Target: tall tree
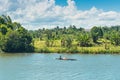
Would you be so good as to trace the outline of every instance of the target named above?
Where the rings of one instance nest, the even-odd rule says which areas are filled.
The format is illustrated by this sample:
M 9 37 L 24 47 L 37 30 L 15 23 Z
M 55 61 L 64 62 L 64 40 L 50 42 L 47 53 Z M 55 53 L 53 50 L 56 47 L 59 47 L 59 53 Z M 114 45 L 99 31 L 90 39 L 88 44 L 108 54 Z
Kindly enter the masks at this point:
M 111 43 L 117 46 L 120 45 L 120 32 L 113 31 L 113 33 L 112 31 L 110 35 L 112 35 L 110 37 Z
M 91 31 L 91 35 L 94 43 L 97 43 L 98 38 L 103 37 L 103 32 L 101 28 L 102 27 L 96 27 L 96 26 L 92 28 Z
M 78 39 L 78 42 L 79 46 L 84 47 L 88 47 L 92 45 L 90 41 L 91 39 L 89 34 L 87 33 L 83 33 L 85 34 L 81 34 L 79 35 L 77 41 Z
M 64 36 L 61 40 L 61 47 L 65 47 L 69 48 L 72 47 L 72 40 L 73 42 L 72 38 L 71 38 L 68 36 Z

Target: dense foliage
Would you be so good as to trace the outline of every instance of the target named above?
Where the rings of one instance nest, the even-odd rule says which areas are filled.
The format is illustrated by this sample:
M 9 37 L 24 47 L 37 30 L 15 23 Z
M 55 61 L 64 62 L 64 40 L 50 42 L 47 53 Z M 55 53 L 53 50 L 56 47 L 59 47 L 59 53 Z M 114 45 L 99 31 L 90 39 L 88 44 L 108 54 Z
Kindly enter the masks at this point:
M 26 29 L 21 26 L 22 25 L 16 22 L 12 22 L 11 18 L 8 16 L 3 15 L 1 16 L 0 17 L 0 49 L 5 52 L 29 52 L 34 51 L 34 48 L 31 43 L 32 43 L 32 38 Z
M 103 32 L 101 28 L 102 27 L 96 27 L 96 26 L 92 28 L 91 31 L 91 35 L 94 43 L 97 43 L 97 40 L 101 37 L 103 37 Z
M 45 29 L 45 28 L 33 31 L 32 30 L 28 32 L 32 35 L 33 38 L 39 38 L 40 42 L 41 40 L 46 41 L 47 48 L 48 47 L 52 47 L 52 44 L 54 44 L 54 41 L 57 40 L 61 40 L 61 47 L 67 47 L 69 48 L 73 46 L 75 46 L 71 44 L 75 41 L 76 42 L 76 46 L 84 47 L 88 47 L 97 45 L 105 43 L 105 41 L 107 41 L 116 46 L 120 45 L 120 26 L 113 26 L 109 27 L 105 26 L 106 27 L 95 26 L 89 30 L 85 30 L 84 28 L 78 28 L 74 25 L 70 25 L 67 29 L 67 27 L 61 28 L 60 29 L 58 25 L 56 28 L 50 29 Z
M 61 28 L 58 26 L 54 28 L 50 29 L 44 29 L 46 28 L 35 30 L 31 30 L 29 31 L 25 29 L 25 28 L 21 26 L 21 24 L 16 22 L 12 22 L 11 18 L 8 16 L 3 15 L 1 16 L 0 17 L 0 50 L 4 51 L 5 52 L 29 52 L 34 51 L 34 46 L 36 50 L 36 44 L 38 46 L 40 46 L 44 47 L 39 51 L 44 52 L 49 52 L 49 49 L 53 50 L 54 52 L 57 47 L 57 50 L 55 51 L 62 52 L 79 52 L 78 49 L 78 47 L 81 51 L 85 48 L 83 47 L 91 47 L 102 46 L 106 52 L 110 49 L 108 45 L 116 46 L 120 46 L 120 26 L 113 26 L 109 27 L 105 26 L 101 27 L 102 26 L 95 26 L 93 27 L 89 30 L 87 30 L 83 28 L 78 28 L 74 25 L 70 25 L 69 27 L 65 27 Z M 83 51 L 88 52 L 91 50 L 86 51 L 85 50 Z M 42 42 L 42 44 L 39 44 L 39 42 Z M 119 50 L 118 51 L 119 53 Z

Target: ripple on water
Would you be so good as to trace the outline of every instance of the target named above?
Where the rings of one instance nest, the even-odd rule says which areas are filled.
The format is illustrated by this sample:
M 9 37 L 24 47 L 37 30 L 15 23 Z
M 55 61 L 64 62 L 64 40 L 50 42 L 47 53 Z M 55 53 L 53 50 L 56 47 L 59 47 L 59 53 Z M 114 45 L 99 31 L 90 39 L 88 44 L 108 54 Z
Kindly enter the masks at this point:
M 75 54 L 73 55 L 66 55 L 64 56 L 73 57 L 79 61 L 61 61 L 54 59 L 60 55 L 54 54 L 32 54 L 28 55 L 14 54 L 15 55 L 9 54 L 10 55 L 6 55 L 0 56 L 0 80 L 120 80 L 120 72 L 119 70 L 120 66 L 119 62 L 120 60 L 120 56 L 112 56 L 96 55 L 98 56 L 92 55 L 79 55 L 79 56 Z

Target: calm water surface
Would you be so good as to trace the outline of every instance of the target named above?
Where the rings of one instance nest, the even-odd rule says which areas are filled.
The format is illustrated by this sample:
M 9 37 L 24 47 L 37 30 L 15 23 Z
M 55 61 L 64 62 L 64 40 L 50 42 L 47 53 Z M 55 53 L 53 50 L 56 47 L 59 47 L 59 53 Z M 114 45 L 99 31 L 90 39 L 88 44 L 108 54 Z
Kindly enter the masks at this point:
M 120 80 L 120 55 L 89 55 L 71 54 L 33 54 L 1 54 L 0 57 L 0 80 Z M 78 60 L 76 61 L 64 61 L 56 60 L 55 58 L 59 57 L 60 55 L 64 56 L 68 58 L 73 58 Z

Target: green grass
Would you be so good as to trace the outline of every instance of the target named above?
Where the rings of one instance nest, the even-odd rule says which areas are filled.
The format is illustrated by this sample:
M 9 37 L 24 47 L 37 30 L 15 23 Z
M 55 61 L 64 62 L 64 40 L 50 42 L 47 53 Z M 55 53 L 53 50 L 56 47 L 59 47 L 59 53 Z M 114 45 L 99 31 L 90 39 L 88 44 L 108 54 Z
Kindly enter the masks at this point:
M 60 40 L 55 40 L 54 45 L 53 47 L 46 47 L 45 42 L 46 41 L 41 41 L 37 39 L 36 38 L 34 42 L 35 52 L 40 53 L 74 53 L 89 54 L 109 54 L 107 53 L 113 54 L 117 54 L 115 53 L 119 54 L 120 52 L 120 46 L 114 46 L 110 44 L 109 45 L 108 44 L 109 48 L 107 51 L 104 47 L 104 44 L 98 45 L 91 47 L 77 47 L 75 46 L 76 42 L 74 41 L 72 45 L 74 46 L 70 48 L 67 48 L 61 47 L 60 42 Z

